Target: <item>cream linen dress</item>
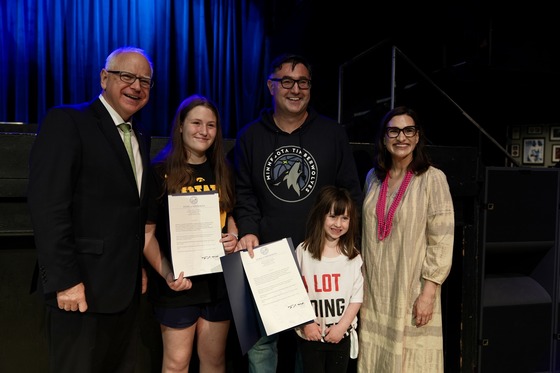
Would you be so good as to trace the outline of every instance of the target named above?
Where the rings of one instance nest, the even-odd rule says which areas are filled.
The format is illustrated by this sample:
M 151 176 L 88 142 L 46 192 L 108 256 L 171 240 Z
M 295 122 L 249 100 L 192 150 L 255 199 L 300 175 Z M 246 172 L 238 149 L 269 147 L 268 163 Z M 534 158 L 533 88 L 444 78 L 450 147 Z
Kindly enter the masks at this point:
M 391 233 L 382 241 L 377 240 L 377 218 L 375 212 L 381 184 L 372 170 L 368 172 L 364 189 L 365 197 L 363 206 L 362 253 L 364 264 L 364 300 L 360 312 L 358 373 L 433 373 L 444 372 L 441 303 L 441 286 L 437 290 L 432 319 L 427 325 L 417 328 L 412 315 L 413 304 L 420 293 L 425 278 L 441 285 L 449 275 L 452 262 L 454 231 L 454 213 L 452 200 L 445 174 L 437 168 L 431 167 L 421 175 L 414 175 L 395 213 Z M 395 194 L 387 197 L 387 210 Z

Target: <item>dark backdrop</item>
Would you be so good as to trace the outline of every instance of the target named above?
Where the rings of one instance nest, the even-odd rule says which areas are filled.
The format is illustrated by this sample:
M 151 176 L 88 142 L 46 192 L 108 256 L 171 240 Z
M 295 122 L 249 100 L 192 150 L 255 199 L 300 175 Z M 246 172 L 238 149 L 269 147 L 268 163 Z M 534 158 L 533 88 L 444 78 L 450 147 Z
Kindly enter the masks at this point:
M 416 108 L 425 122 L 429 139 L 436 145 L 462 145 L 479 147 L 492 164 L 494 155 L 503 164 L 503 155 L 476 127 L 481 127 L 503 145 L 507 125 L 558 122 L 554 108 L 558 99 L 560 23 L 555 20 L 552 5 L 540 0 L 520 4 L 473 1 L 457 4 L 443 3 L 369 2 L 350 0 L 334 4 L 309 0 L 190 0 L 92 0 L 70 1 L 24 0 L 0 2 L 0 121 L 37 123 L 52 105 L 90 100 L 99 93 L 99 72 L 109 51 L 120 45 L 133 44 L 146 49 L 154 61 L 156 82 L 150 102 L 140 115 L 155 136 L 167 136 L 174 110 L 183 98 L 195 92 L 209 96 L 219 104 L 224 120 L 226 137 L 233 138 L 241 126 L 254 118 L 268 101 L 265 80 L 270 57 L 284 50 L 305 54 L 314 66 L 313 105 L 325 114 L 339 119 L 347 128 L 352 141 L 370 142 L 380 116 L 390 107 L 391 86 L 394 82 L 396 104 L 404 103 Z M 397 46 L 400 52 L 395 59 L 394 80 L 391 72 L 392 46 Z

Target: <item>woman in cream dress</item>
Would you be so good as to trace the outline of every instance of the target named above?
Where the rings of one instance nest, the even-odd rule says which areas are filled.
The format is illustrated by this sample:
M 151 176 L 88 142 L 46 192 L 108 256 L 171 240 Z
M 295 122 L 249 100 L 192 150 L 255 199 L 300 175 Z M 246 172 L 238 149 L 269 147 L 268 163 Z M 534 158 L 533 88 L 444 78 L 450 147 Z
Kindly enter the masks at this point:
M 386 114 L 382 121 L 378 136 L 374 168 L 368 172 L 364 189 L 365 197 L 363 206 L 362 253 L 364 264 L 364 299 L 360 314 L 358 371 L 362 373 L 426 372 L 435 373 L 444 372 L 441 302 L 441 285 L 447 277 L 451 269 L 454 233 L 454 213 L 452 200 L 445 174 L 439 169 L 432 166 L 424 149 L 424 137 L 415 112 L 405 107 L 397 107 Z

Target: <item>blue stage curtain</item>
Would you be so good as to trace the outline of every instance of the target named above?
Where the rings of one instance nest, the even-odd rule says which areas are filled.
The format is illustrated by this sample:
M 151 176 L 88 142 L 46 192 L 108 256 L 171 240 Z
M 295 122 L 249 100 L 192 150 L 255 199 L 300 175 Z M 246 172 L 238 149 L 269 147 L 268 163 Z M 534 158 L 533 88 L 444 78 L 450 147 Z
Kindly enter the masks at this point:
M 51 106 L 89 101 L 100 93 L 99 74 L 110 51 L 119 46 L 132 45 L 145 49 L 153 60 L 155 85 L 152 90 L 150 101 L 140 114 L 140 119 L 154 136 L 167 136 L 176 107 L 188 95 L 198 93 L 213 99 L 220 108 L 226 137 L 233 138 L 240 127 L 255 117 L 264 104 L 268 43 L 265 31 L 265 0 L 73 0 L 20 0 L 0 2 L 0 122 L 39 123 Z

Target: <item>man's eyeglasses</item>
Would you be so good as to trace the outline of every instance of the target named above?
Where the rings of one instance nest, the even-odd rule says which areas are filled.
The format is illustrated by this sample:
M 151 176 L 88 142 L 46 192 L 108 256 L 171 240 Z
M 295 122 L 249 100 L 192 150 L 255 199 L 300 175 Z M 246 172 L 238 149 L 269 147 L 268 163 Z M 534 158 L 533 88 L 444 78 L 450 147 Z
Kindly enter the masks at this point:
M 297 80 L 290 78 L 270 78 L 271 81 L 280 82 L 281 86 L 286 89 L 290 89 L 293 88 L 293 87 L 296 82 L 299 88 L 299 89 L 306 90 L 310 88 L 311 86 L 311 80 L 309 79 L 301 79 Z
M 142 88 L 152 88 L 155 82 L 151 79 L 146 78 L 134 75 L 134 74 L 128 72 L 122 71 L 110 70 L 106 70 L 108 73 L 117 74 L 119 75 L 121 81 L 122 81 L 127 84 L 131 85 L 138 79 Z
M 402 132 L 404 133 L 405 137 L 413 137 L 417 134 L 418 130 L 415 126 L 408 126 L 401 129 L 397 127 L 387 127 L 386 129 L 386 133 L 387 137 L 392 138 L 397 138 L 400 134 Z

